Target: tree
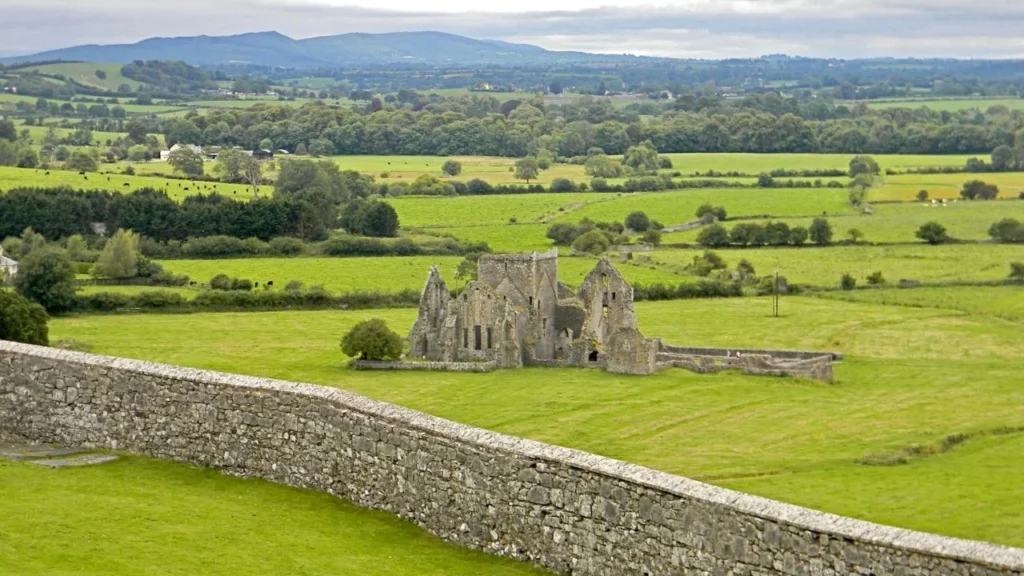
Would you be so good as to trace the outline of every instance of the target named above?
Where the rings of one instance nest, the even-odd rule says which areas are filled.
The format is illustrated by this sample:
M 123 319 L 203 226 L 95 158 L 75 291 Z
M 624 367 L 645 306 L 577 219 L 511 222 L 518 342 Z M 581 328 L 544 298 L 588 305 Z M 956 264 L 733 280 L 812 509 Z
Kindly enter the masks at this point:
M 584 166 L 585 173 L 593 177 L 600 178 L 614 178 L 621 177 L 623 172 L 621 164 L 602 153 L 588 156 Z
M 368 236 L 383 237 L 395 237 L 399 228 L 399 221 L 397 213 L 391 205 L 385 202 L 374 202 L 366 212 L 363 223 L 362 232 Z
M 811 225 L 808 230 L 811 241 L 820 246 L 826 246 L 831 244 L 833 232 L 831 225 L 826 218 L 817 217 L 813 220 Z
M 81 234 L 75 234 L 69 237 L 68 237 L 65 243 L 65 248 L 69 257 L 74 261 L 83 262 L 88 258 L 89 252 L 89 248 L 87 243 Z
M 171 152 L 167 160 L 168 164 L 178 171 L 186 175 L 194 177 L 203 175 L 204 171 L 204 161 L 203 156 L 185 145 Z
M 729 245 L 729 233 L 721 224 L 713 224 L 704 228 L 698 236 L 697 241 L 700 245 L 708 247 L 724 247 Z
M 1007 171 L 1013 168 L 1015 163 L 1015 156 L 1014 151 L 1010 146 L 1002 145 L 994 149 L 991 155 L 991 170 L 998 172 Z
M 295 155 L 307 155 L 308 153 L 305 143 L 299 142 L 295 149 Z
M 871 177 L 876 176 L 880 174 L 880 168 L 876 161 L 870 156 L 859 155 L 852 158 L 849 164 L 849 171 L 848 173 L 850 178 L 855 178 L 859 175 L 865 175 Z
M 560 81 L 555 80 L 550 83 L 549 88 L 550 93 L 557 95 L 563 93 L 563 87 Z
M 646 244 L 653 246 L 659 246 L 662 241 L 662 236 L 661 232 L 657 230 L 652 229 L 647 231 L 640 237 L 640 241 Z
M 916 196 L 917 200 L 922 202 L 926 202 L 929 198 L 929 194 L 927 190 L 923 189 L 919 190 Z
M 867 281 L 869 285 L 885 285 L 886 281 L 881 271 L 877 271 L 867 276 Z
M 864 238 L 864 233 L 859 230 L 855 228 L 850 228 L 847 233 L 849 239 L 851 243 L 856 244 Z
M 848 196 L 850 204 L 855 207 L 860 206 L 866 202 L 867 198 L 868 190 L 873 187 L 876 181 L 873 177 L 867 174 L 861 173 L 854 177 L 850 183 Z
M 537 160 L 535 157 L 528 156 L 519 160 L 515 164 L 515 169 L 514 174 L 517 179 L 527 181 L 528 184 L 530 180 L 536 179 L 539 173 L 539 168 Z
M 39 154 L 31 147 L 26 147 L 19 152 L 17 162 L 17 167 L 24 168 L 35 168 L 40 163 Z
M 329 139 L 323 138 L 319 138 L 312 141 L 309 146 L 308 149 L 309 154 L 315 157 L 328 156 L 333 155 L 335 151 L 334 144 Z
M 57 248 L 44 248 L 30 253 L 20 262 L 18 274 L 15 278 L 15 287 L 21 295 L 40 304 L 50 313 L 56 313 L 68 311 L 73 307 L 75 294 L 77 290 L 74 267 L 65 252 Z
M 95 71 L 95 75 L 98 79 L 102 80 L 106 80 L 107 78 L 107 74 L 104 70 L 98 69 Z
M 625 220 L 625 227 L 637 233 L 645 232 L 651 228 L 651 222 L 648 216 L 644 212 L 638 211 L 629 214 Z
M 107 242 L 99 258 L 93 268 L 92 273 L 96 278 L 121 279 L 127 279 L 136 277 L 139 271 L 138 236 L 129 230 L 119 230 Z
M 350 357 L 366 360 L 379 361 L 398 358 L 402 355 L 403 345 L 402 338 L 388 327 L 385 321 L 378 319 L 369 319 L 356 324 L 341 340 L 341 347 L 344 354 Z
M 90 151 L 82 149 L 77 149 L 70 155 L 65 164 L 67 168 L 81 172 L 94 172 L 98 170 L 98 160 Z M 58 149 L 58 157 L 60 155 Z
M 623 164 L 630 167 L 639 172 L 651 172 L 655 171 L 659 168 L 660 164 L 657 151 L 652 142 L 648 140 L 640 144 L 629 148 L 624 157 Z
M 125 129 L 130 140 L 137 144 L 141 144 L 145 143 L 148 131 L 144 124 L 136 120 L 132 120 L 125 125 Z
M 1024 224 L 1017 220 L 1012 218 L 1004 218 L 991 226 L 988 232 L 991 237 L 999 242 L 1012 243 L 1024 243 Z
M 997 186 L 989 184 L 979 180 L 972 180 L 965 183 L 961 190 L 961 197 L 968 200 L 976 200 L 974 199 L 989 200 L 993 199 L 998 196 L 999 190 Z
M 258 198 L 259 187 L 262 182 L 262 175 L 263 165 L 257 158 L 240 150 L 227 150 L 218 155 L 217 162 L 213 171 L 229 181 L 248 183 L 253 189 L 254 198 Z
M 450 159 L 445 161 L 442 167 L 442 172 L 452 177 L 459 175 L 462 171 L 462 164 L 456 160 Z
M 790 229 L 789 245 L 797 246 L 801 246 L 809 239 L 809 232 L 807 228 L 798 226 Z
M 953 239 L 947 233 L 946 228 L 937 222 L 932 221 L 924 224 L 914 233 L 916 237 L 927 242 L 928 244 L 935 245 L 946 243 Z
M 708 223 L 715 221 L 713 220 L 724 221 L 727 216 L 727 210 L 723 207 L 713 207 L 708 201 L 699 207 L 695 213 L 695 216 L 699 219 Z
M 599 230 L 592 230 L 576 238 L 572 244 L 572 248 L 577 251 L 598 255 L 606 251 L 610 247 L 610 243 L 605 233 Z
M 148 146 L 142 144 L 131 146 L 128 150 L 128 160 L 135 162 L 142 162 L 148 160 L 150 155 Z
M 43 307 L 10 290 L 0 290 L 0 340 L 4 340 L 44 346 L 48 346 L 48 317 Z
M 840 285 L 842 290 L 855 290 L 857 281 L 851 274 L 847 274 L 842 275 Z
M 1020 262 L 1014 262 L 1010 264 L 1011 271 L 1009 277 L 1012 280 L 1024 282 L 1024 263 Z
M 460 281 L 467 282 L 472 281 L 477 279 L 478 271 L 478 265 L 480 254 L 476 253 L 472 253 L 465 256 L 458 266 L 456 271 L 455 278 Z

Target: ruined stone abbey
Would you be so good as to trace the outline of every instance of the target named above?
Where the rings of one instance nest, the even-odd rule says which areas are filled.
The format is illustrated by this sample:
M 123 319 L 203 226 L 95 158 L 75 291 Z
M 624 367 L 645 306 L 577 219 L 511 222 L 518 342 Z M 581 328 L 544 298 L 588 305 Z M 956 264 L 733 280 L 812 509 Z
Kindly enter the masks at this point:
M 749 374 L 796 375 L 831 381 L 834 354 L 779 351 L 730 350 L 710 348 L 678 348 L 644 336 L 638 328 L 631 286 L 607 259 L 601 259 L 576 291 L 558 280 L 558 251 L 541 253 L 481 256 L 478 266 L 478 280 L 469 282 L 455 298 L 435 266 L 430 270 L 422 295 L 417 319 L 409 334 L 409 356 L 446 366 L 483 365 L 494 368 L 516 368 L 530 366 L 593 367 L 624 374 L 650 374 L 663 368 L 680 367 L 703 373 L 737 369 Z

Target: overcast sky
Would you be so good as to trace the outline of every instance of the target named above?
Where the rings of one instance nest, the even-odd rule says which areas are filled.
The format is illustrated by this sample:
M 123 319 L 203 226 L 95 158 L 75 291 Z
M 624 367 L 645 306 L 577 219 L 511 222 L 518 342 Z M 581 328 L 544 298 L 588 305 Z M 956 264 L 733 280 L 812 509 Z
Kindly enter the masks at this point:
M 663 56 L 711 58 L 745 57 L 776 53 L 822 57 L 859 57 L 882 56 L 1024 58 L 1024 0 L 767 0 L 519 0 L 515 2 L 482 2 L 478 0 L 440 0 L 432 3 L 405 0 L 0 0 L 0 55 L 15 55 L 81 44 L 129 43 L 155 36 L 219 35 L 274 30 L 297 39 L 350 32 L 385 32 L 435 30 L 476 37 L 534 44 L 550 49 Z

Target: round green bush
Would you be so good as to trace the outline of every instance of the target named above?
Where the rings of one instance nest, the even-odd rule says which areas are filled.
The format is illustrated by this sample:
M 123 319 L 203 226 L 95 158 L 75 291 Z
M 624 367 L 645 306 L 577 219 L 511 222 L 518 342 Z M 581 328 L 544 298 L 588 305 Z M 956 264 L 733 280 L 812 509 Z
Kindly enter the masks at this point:
M 388 327 L 385 321 L 378 319 L 371 319 L 359 323 L 350 330 L 342 339 L 341 346 L 343 353 L 350 357 L 366 360 L 381 360 L 396 359 L 401 356 L 403 347 L 402 338 Z

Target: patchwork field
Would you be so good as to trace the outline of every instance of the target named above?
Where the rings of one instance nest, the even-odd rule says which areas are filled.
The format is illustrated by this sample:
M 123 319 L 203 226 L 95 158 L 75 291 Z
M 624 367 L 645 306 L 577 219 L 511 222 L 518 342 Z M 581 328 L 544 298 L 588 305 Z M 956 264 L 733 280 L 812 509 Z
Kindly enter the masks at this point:
M 852 274 L 862 286 L 869 275 L 880 271 L 889 283 L 896 284 L 901 278 L 926 282 L 952 282 L 1002 280 L 1008 277 L 1010 271 L 1009 262 L 1024 262 L 1024 245 L 988 245 L 976 244 L 931 246 L 923 244 L 919 246 L 850 246 L 826 248 L 810 247 L 766 249 L 729 249 L 716 251 L 732 269 L 742 258 L 751 263 L 759 275 L 767 275 L 777 271 L 790 282 L 825 287 L 838 287 L 842 274 Z M 652 262 L 667 270 L 680 271 L 704 250 L 690 249 L 666 249 L 649 253 Z
M 248 279 L 263 284 L 270 281 L 280 288 L 293 280 L 301 281 L 307 286 L 319 285 L 334 293 L 369 292 L 391 293 L 406 290 L 421 291 L 431 265 L 437 265 L 449 284 L 455 286 L 455 271 L 462 257 L 421 256 L 417 257 L 317 258 L 269 258 L 202 260 L 160 260 L 165 269 L 176 274 L 186 274 L 194 281 L 205 283 L 219 273 Z M 622 273 L 632 282 L 647 283 L 662 282 L 680 283 L 686 279 L 673 273 L 645 267 L 622 266 Z M 573 257 L 560 259 L 561 279 L 571 285 L 578 285 L 597 262 L 594 258 Z
M 1010 432 L 1024 426 L 1018 359 L 1024 354 L 1024 333 L 1020 322 L 997 317 L 980 308 L 975 311 L 792 297 L 783 299 L 781 319 L 771 318 L 769 298 L 639 303 L 636 310 L 646 333 L 674 343 L 840 350 L 847 355 L 834 384 L 722 374 L 707 377 L 676 369 L 650 377 L 627 377 L 583 370 L 526 369 L 488 378 L 464 374 L 437 374 L 428 379 L 409 373 L 367 374 L 346 370 L 337 340 L 358 320 L 378 316 L 402 332 L 414 321 L 415 309 L 401 310 L 79 317 L 54 320 L 52 336 L 91 343 L 101 353 L 337 386 L 470 424 L 578 448 L 782 500 L 888 524 L 1013 545 L 1024 545 L 1024 516 L 1016 504 L 1024 497 L 1024 436 Z M 918 445 L 936 445 L 952 434 L 968 434 L 972 439 L 954 449 L 891 466 L 865 465 Z M 968 299 L 976 288 L 959 288 Z M 896 297 L 921 291 L 891 291 Z
M 916 99 L 894 100 L 864 101 L 871 108 L 881 109 L 892 108 L 918 108 L 925 107 L 938 111 L 955 111 L 976 109 L 983 112 L 994 106 L 1004 106 L 1011 111 L 1024 109 L 1024 99 L 1020 98 L 965 98 L 963 99 Z
M 198 182 L 194 185 L 188 180 L 143 176 L 127 176 L 115 173 L 93 173 L 83 176 L 74 171 L 60 170 L 50 170 L 48 176 L 45 170 L 0 166 L 0 192 L 21 187 L 70 187 L 75 189 L 96 190 L 107 190 L 113 192 L 132 191 L 143 188 L 152 188 L 166 191 L 171 198 L 179 201 L 188 196 L 200 193 L 210 193 L 215 190 L 222 194 L 244 199 L 252 198 L 252 189 L 246 185 L 208 182 Z M 262 195 L 271 195 L 274 191 L 270 185 L 260 189 Z
M 887 176 L 883 185 L 870 191 L 868 199 L 877 201 L 886 200 L 913 201 L 920 190 L 926 190 L 931 198 L 960 198 L 960 191 L 965 183 L 972 180 L 979 180 L 999 186 L 999 197 L 1016 199 L 1024 189 L 1024 173 L 1012 172 L 1010 173 L 996 173 L 974 174 L 968 173 L 923 175 L 925 174 L 904 174 Z
M 919 203 L 879 204 L 872 206 L 873 214 L 865 215 L 845 210 L 838 213 L 829 211 L 828 218 L 833 230 L 834 241 L 847 239 L 850 228 L 860 230 L 867 242 L 923 242 L 914 235 L 921 225 L 933 221 L 938 222 L 947 228 L 948 233 L 951 237 L 962 240 L 986 240 L 990 238 L 988 231 L 992 224 L 1006 217 L 1024 219 L 1024 201 L 1018 200 L 1001 201 L 980 201 L 951 203 L 946 206 L 923 205 Z M 667 234 L 662 238 L 665 243 L 684 242 L 691 243 L 697 240 L 700 229 L 683 232 Z M 813 218 L 777 218 L 791 226 L 809 227 Z M 731 221 L 723 224 L 728 230 L 740 223 Z
M 126 457 L 112 464 L 74 469 L 49 470 L 32 464 L 0 461 L 0 482 L 4 514 L 0 515 L 0 573 L 28 576 L 70 573 L 142 575 L 329 574 L 413 575 L 484 574 L 513 575 L 542 574 L 525 564 L 505 560 L 450 545 L 389 514 L 364 510 L 325 494 L 279 486 L 262 481 L 236 478 L 191 466 L 136 457 Z
M 79 62 L 75 63 L 65 62 L 31 67 L 27 69 L 51 76 L 61 75 L 84 85 L 103 90 L 116 91 L 122 85 L 128 84 L 134 91 L 143 85 L 139 82 L 128 78 L 121 74 L 122 64 L 110 64 Z M 106 78 L 101 78 L 95 73 L 99 71 L 103 72 Z

